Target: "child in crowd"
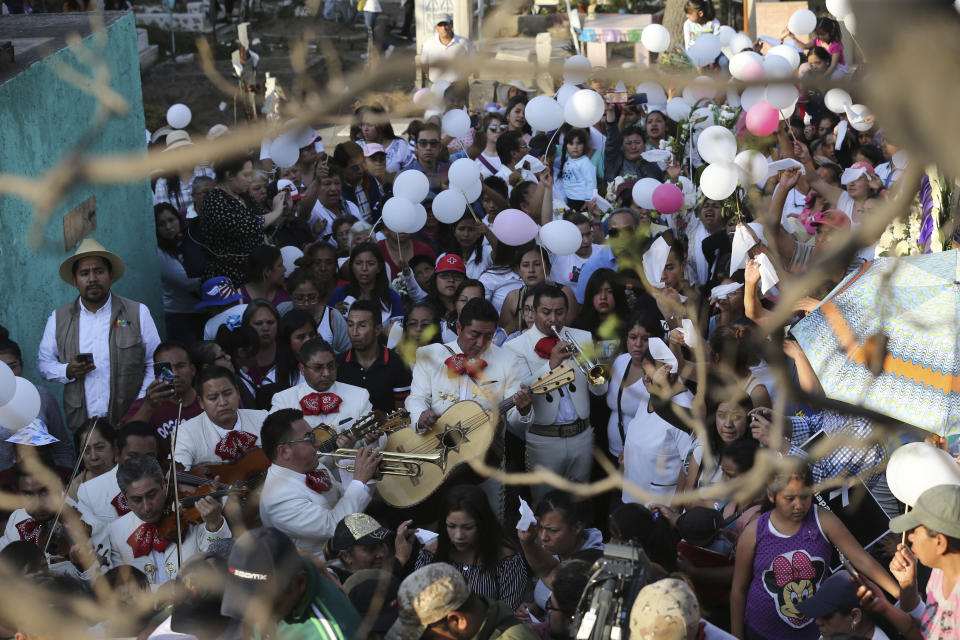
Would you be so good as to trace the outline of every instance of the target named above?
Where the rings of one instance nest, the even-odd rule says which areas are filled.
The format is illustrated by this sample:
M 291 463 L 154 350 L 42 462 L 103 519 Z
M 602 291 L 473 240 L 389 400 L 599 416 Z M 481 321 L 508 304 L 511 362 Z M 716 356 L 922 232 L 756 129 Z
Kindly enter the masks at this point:
M 689 49 L 701 33 L 716 33 L 720 26 L 720 22 L 715 16 L 715 10 L 711 0 L 687 0 L 684 11 L 687 17 L 683 25 L 684 48 Z
M 564 146 L 560 161 L 560 172 L 563 188 L 568 206 L 574 210 L 582 209 L 585 202 L 590 200 L 597 188 L 597 170 L 590 158 L 589 134 L 583 129 L 572 129 L 565 134 Z

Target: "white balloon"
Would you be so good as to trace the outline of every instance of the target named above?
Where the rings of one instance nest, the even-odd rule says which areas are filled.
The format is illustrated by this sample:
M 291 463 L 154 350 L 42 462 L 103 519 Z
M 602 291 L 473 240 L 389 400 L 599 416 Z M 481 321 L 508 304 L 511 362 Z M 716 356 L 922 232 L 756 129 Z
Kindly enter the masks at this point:
M 454 138 L 458 138 L 467 134 L 470 129 L 470 116 L 465 110 L 459 109 L 452 109 L 444 114 L 441 121 L 443 132 Z
M 432 211 L 435 218 L 442 223 L 451 224 L 461 219 L 467 207 L 467 201 L 463 192 L 457 188 L 450 188 L 439 193 L 434 199 L 432 203 Z M 468 188 L 473 185 L 467 185 Z
M 548 96 L 539 95 L 533 98 L 528 102 L 525 108 L 525 118 L 532 128 L 542 132 L 554 130 L 562 126 L 564 119 L 563 107 L 554 99 Z
M 728 46 L 731 42 L 732 38 L 738 33 L 731 27 L 727 25 L 721 25 L 717 32 L 717 37 L 719 38 L 721 46 Z
M 667 104 L 667 116 L 675 122 L 682 122 L 688 120 L 690 115 L 690 106 L 681 98 L 672 98 Z
M 851 3 L 850 0 L 826 0 L 826 7 L 829 13 L 839 20 L 842 20 L 848 16 L 852 11 Z
M 797 102 L 795 102 L 788 107 L 779 109 L 780 116 L 780 120 L 784 121 L 788 121 L 793 114 L 795 110 Z
M 169 106 L 166 116 L 167 122 L 170 127 L 174 129 L 185 129 L 190 123 L 192 119 L 192 112 L 186 105 L 179 103 Z
M 790 32 L 796 35 L 805 35 L 813 32 L 816 27 L 817 21 L 816 15 L 808 9 L 800 9 L 793 13 L 788 22 L 788 28 Z
M 706 66 L 712 62 L 720 55 L 721 45 L 720 39 L 715 34 L 709 33 L 702 33 L 696 40 L 687 53 L 696 66 L 700 67 Z
M 753 150 L 746 150 L 737 154 L 733 162 L 743 170 L 745 181 L 741 181 L 741 185 L 745 187 L 762 183 L 766 178 L 768 163 L 767 159 L 760 152 Z
M 563 81 L 575 84 L 581 84 L 586 82 L 589 78 L 592 71 L 592 65 L 587 57 L 580 55 L 575 55 L 570 57 L 564 62 L 563 73 Z
M 661 185 L 661 182 L 652 178 L 642 178 L 635 183 L 632 189 L 632 196 L 634 203 L 642 208 L 650 210 L 654 210 L 652 198 L 654 190 Z
M 741 101 L 739 93 L 733 88 L 731 87 L 726 90 L 726 104 L 731 107 L 741 107 Z
M 770 49 L 766 55 L 766 59 L 770 59 L 772 57 L 779 57 L 785 59 L 790 65 L 792 70 L 796 70 L 800 63 L 800 59 L 799 52 L 793 47 L 789 45 L 779 45 Z
M 699 133 L 716 124 L 713 110 L 708 106 L 702 106 L 692 112 L 690 118 L 694 123 L 694 129 L 695 135 L 699 136 Z
M 425 207 L 419 203 L 413 203 L 414 210 L 407 232 L 411 234 L 418 232 L 424 227 L 427 219 L 427 212 Z
M 759 73 L 759 69 L 763 68 L 763 57 L 753 51 L 741 51 L 733 56 L 730 60 L 729 67 L 729 71 L 732 76 L 739 80 L 754 80 L 762 78 L 764 73 Z M 751 74 L 756 73 L 759 77 Z M 756 65 L 760 65 L 758 69 Z
M 706 76 L 698 76 L 694 81 L 685 87 L 682 93 L 683 100 L 691 107 L 695 106 L 700 100 L 715 97 L 716 93 L 716 89 L 713 85 L 713 79 Z
M 602 97 L 595 91 L 591 89 L 582 89 L 573 94 L 567 102 L 564 108 L 564 120 L 575 127 L 589 127 L 595 124 L 603 117 L 606 105 Z
M 481 179 L 479 167 L 476 162 L 468 158 L 460 158 L 452 163 L 448 170 L 448 177 L 450 186 L 461 189 L 466 189 L 476 182 Z
M 764 58 L 763 65 L 766 78 L 775 78 L 779 79 L 792 77 L 794 69 L 791 65 L 790 61 L 783 57 L 778 55 L 768 55 Z
M 933 445 L 923 442 L 913 442 L 901 446 L 892 453 L 886 468 L 887 483 L 895 498 L 908 505 L 915 505 L 917 500 L 924 491 L 933 487 L 946 484 L 953 485 L 960 485 L 960 467 L 949 453 Z
M 483 185 L 482 181 L 478 180 L 477 182 L 466 189 L 461 190 L 467 202 L 472 203 L 476 202 L 480 197 L 482 193 Z
M 300 248 L 291 245 L 287 245 L 280 248 L 280 250 L 285 271 L 285 277 L 289 277 L 297 267 L 295 263 L 297 259 L 303 257 L 304 253 Z
M 580 247 L 582 235 L 575 224 L 566 220 L 554 220 L 544 225 L 540 230 L 540 237 L 541 243 L 550 253 L 558 255 L 569 255 L 575 253 Z
M 748 111 L 753 105 L 759 102 L 764 101 L 765 97 L 765 89 L 763 86 L 755 85 L 746 88 L 741 95 L 741 106 L 744 111 Z
M 14 394 L 7 403 L 0 407 L 0 425 L 12 431 L 17 431 L 30 424 L 40 414 L 41 402 L 39 393 L 34 385 L 24 378 L 16 377 Z
M 668 30 L 663 26 L 659 24 L 650 24 L 643 28 L 641 35 L 641 42 L 648 51 L 654 53 L 661 53 L 667 50 L 670 44 L 670 35 Z
M 856 35 L 856 19 L 854 13 L 850 13 L 842 19 L 843 24 L 852 35 Z
M 415 216 L 414 203 L 407 199 L 399 196 L 393 196 L 384 203 L 382 210 L 382 219 L 384 224 L 393 231 L 399 233 L 409 233 L 414 221 Z
M 657 105 L 665 105 L 667 102 L 667 94 L 660 84 L 653 82 L 644 82 L 636 87 L 636 93 L 647 95 L 647 104 L 652 106 Z
M 446 90 L 452 84 L 447 80 L 440 80 L 432 84 L 430 90 L 439 101 L 442 102 L 443 96 Z
M 752 39 L 744 33 L 740 32 L 735 34 L 730 40 L 728 46 L 733 54 L 736 54 L 742 51 L 752 49 L 753 45 Z
M 768 85 L 765 90 L 765 100 L 773 107 L 777 109 L 785 109 L 790 107 L 798 101 L 799 95 L 796 87 L 790 84 L 776 84 L 772 85 Z
M 568 83 L 564 83 L 557 92 L 555 96 L 556 101 L 560 104 L 561 107 L 565 107 L 566 103 L 573 94 L 580 90 L 576 85 Z
M 874 123 L 872 115 L 870 111 L 865 105 L 860 104 L 856 104 L 844 108 L 851 126 L 856 130 L 860 132 L 868 131 L 872 128 Z
M 853 104 L 852 99 L 849 94 L 845 90 L 838 88 L 832 88 L 825 93 L 824 98 L 824 102 L 827 109 L 834 113 L 840 114 L 844 112 L 845 107 Z
M 287 168 L 292 166 L 298 162 L 300 153 L 295 141 L 286 135 L 282 135 L 271 142 L 269 150 L 271 160 L 281 168 Z
M 896 152 L 891 158 L 891 162 L 894 168 L 898 170 L 903 170 L 907 168 L 908 159 L 908 154 L 906 150 L 901 149 Z
M 702 173 L 700 179 L 700 188 L 705 196 L 714 200 L 725 200 L 736 190 L 740 180 L 740 168 L 732 162 L 719 162 L 707 166 Z
M 702 159 L 707 163 L 728 162 L 733 161 L 737 153 L 737 143 L 734 134 L 727 128 L 715 125 L 707 128 L 701 133 L 697 142 L 697 149 Z
M 430 185 L 428 179 L 424 173 L 415 169 L 409 169 L 398 174 L 394 182 L 393 190 L 394 196 L 418 203 L 425 199 L 429 192 Z
M 16 377 L 8 365 L 0 360 L 0 406 L 6 404 L 13 398 L 16 388 Z

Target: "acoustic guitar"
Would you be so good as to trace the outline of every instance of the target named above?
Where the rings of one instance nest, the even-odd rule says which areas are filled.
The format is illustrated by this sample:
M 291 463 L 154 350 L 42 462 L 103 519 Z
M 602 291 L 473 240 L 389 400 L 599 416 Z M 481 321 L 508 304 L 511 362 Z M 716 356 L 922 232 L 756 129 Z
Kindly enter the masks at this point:
M 415 429 L 405 429 L 388 436 L 384 451 L 408 454 L 441 454 L 437 458 L 411 467 L 418 470 L 414 476 L 385 475 L 377 482 L 377 491 L 384 500 L 393 507 L 406 508 L 422 503 L 438 490 L 452 473 L 472 459 L 485 457 L 498 431 L 502 416 L 514 406 L 512 398 L 501 402 L 496 409 L 487 410 L 473 400 L 460 401 L 449 408 L 439 417 L 434 428 L 424 434 L 417 434 Z M 574 370 L 566 363 L 543 375 L 529 386 L 532 394 L 547 394 L 573 382 L 575 378 Z

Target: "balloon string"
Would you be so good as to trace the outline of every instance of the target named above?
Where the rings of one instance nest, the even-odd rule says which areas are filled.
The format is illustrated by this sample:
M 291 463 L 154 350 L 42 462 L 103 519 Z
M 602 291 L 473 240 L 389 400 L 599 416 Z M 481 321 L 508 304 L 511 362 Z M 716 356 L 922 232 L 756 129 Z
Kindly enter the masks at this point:
M 542 238 L 540 243 L 538 241 L 538 248 L 540 252 L 541 258 L 541 267 L 543 271 L 545 280 L 549 279 L 545 268 L 545 264 L 546 260 L 545 260 L 542 242 Z M 539 236 L 539 230 L 538 233 Z
M 468 201 L 466 207 L 470 214 L 478 225 L 485 228 L 485 226 L 477 216 L 475 211 L 473 210 L 472 203 Z M 468 153 L 467 152 L 460 138 L 455 138 L 461 149 L 464 153 Z M 481 189 L 481 195 L 482 197 L 483 182 L 482 175 L 480 179 Z M 466 200 L 467 198 L 466 193 L 461 190 L 462 194 L 463 192 Z M 469 158 L 469 155 L 466 156 Z

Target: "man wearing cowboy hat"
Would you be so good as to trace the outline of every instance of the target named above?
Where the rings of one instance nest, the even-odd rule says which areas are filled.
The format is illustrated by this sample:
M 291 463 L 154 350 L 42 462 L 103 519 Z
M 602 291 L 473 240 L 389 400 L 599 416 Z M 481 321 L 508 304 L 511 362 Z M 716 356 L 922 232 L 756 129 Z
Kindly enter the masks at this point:
M 147 306 L 111 293 L 111 285 L 123 275 L 125 266 L 122 260 L 91 238 L 85 238 L 75 253 L 61 264 L 59 272 L 62 279 L 79 290 L 79 298 L 56 309 L 48 318 L 38 351 L 38 368 L 44 379 L 65 384 L 63 402 L 69 428 L 76 431 L 88 417 L 107 416 L 111 421 L 119 422 L 133 401 L 142 396 L 153 378 L 152 354 L 161 341 Z

